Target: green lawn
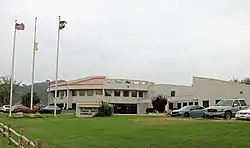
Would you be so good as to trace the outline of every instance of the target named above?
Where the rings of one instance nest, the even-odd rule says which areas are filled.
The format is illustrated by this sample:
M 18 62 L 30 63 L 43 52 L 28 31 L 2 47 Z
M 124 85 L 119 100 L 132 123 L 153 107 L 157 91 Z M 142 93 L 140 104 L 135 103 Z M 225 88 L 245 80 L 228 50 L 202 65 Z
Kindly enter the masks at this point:
M 26 118 L 20 119 L 12 119 L 4 117 L 0 117 L 0 121 L 11 123 L 14 129 L 19 130 L 20 128 L 24 128 L 25 134 L 29 139 L 42 139 L 45 148 L 126 148 L 250 148 L 250 122 L 216 122 L 208 120 L 172 120 L 168 118 L 160 117 L 127 116 L 116 116 L 108 118 L 75 118 L 70 115 L 61 115 L 60 117 L 56 118 L 51 117 L 39 119 L 30 119 Z M 1 148 L 12 148 L 12 146 L 7 146 L 7 140 L 0 137 L 0 142 Z

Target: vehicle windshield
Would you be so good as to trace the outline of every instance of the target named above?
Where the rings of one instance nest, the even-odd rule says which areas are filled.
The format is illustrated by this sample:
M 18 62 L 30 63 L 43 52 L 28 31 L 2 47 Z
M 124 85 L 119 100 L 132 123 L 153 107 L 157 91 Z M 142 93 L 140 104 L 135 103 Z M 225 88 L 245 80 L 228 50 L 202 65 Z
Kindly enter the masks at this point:
M 232 106 L 233 100 L 221 100 L 215 105 L 218 106 Z
M 46 106 L 45 109 L 54 109 L 55 107 L 53 106 Z M 60 109 L 59 108 L 57 105 L 56 108 L 56 109 Z

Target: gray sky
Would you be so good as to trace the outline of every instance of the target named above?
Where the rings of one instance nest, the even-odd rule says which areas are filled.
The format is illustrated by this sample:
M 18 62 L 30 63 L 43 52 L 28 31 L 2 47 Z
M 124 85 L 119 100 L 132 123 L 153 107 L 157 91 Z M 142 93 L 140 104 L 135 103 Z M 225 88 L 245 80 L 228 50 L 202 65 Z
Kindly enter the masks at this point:
M 15 75 L 16 79 L 22 80 L 26 83 L 31 83 L 31 76 L 34 18 L 38 16 L 38 29 L 37 38 L 40 50 L 36 55 L 36 73 L 35 82 L 43 81 L 47 79 L 55 79 L 55 68 L 56 46 L 58 19 L 59 14 L 68 23 L 65 29 L 61 30 L 59 73 L 59 77 L 67 80 L 95 75 L 103 75 L 113 77 L 123 77 L 144 79 L 163 83 L 186 84 L 191 84 L 192 80 L 192 76 L 201 76 L 218 78 L 227 80 L 233 77 L 237 77 L 242 78 L 249 75 L 250 71 L 250 8 L 250 0 L 151 0 L 93 0 L 89 1 L 77 0 L 42 0 L 0 0 L 0 16 L 1 20 L 0 35 L 1 44 L 0 45 L 0 75 L 10 75 L 12 53 L 14 20 L 25 23 L 26 26 L 25 31 L 17 31 Z

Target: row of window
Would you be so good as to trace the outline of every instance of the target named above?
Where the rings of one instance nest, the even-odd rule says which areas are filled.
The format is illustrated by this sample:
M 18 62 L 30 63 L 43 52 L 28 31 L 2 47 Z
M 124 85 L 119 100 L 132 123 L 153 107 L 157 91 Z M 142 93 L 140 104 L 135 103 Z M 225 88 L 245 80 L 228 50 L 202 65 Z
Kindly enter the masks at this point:
M 136 81 L 132 80 L 134 81 L 130 80 L 115 80 L 115 83 L 119 83 L 132 84 L 143 84 L 144 85 L 148 83 L 149 82 L 141 81 Z M 114 81 L 110 80 L 108 81 L 107 82 L 107 83 L 111 83 Z
M 121 96 L 125 97 L 129 97 L 129 92 L 131 92 L 131 97 L 143 97 L 143 92 L 141 91 L 134 91 L 122 90 L 124 91 L 118 90 L 114 90 L 114 96 L 117 97 L 121 97 Z M 105 96 L 112 96 L 112 90 L 105 90 Z M 121 93 L 122 92 L 124 93 Z
M 122 90 L 124 91 L 120 90 L 104 90 L 105 96 L 112 96 L 112 91 L 113 93 L 114 91 L 113 96 L 118 97 L 130 97 L 130 91 L 131 93 L 131 97 L 143 97 L 143 91 L 134 91 Z M 72 94 L 72 96 L 94 96 L 94 94 L 97 95 L 103 95 L 103 90 L 99 89 L 100 90 L 71 90 Z M 67 96 L 67 91 L 57 91 L 57 97 L 62 96 Z

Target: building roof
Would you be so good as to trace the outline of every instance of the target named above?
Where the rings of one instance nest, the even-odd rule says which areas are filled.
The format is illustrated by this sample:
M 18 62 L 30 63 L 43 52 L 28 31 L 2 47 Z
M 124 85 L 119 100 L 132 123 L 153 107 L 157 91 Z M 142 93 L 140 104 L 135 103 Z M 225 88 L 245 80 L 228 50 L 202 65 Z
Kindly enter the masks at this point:
M 92 77 L 88 77 L 75 80 L 65 82 L 59 83 L 58 82 L 58 86 L 62 86 L 73 85 L 100 85 L 104 84 L 104 83 L 106 76 L 90 76 Z M 54 84 L 52 85 L 50 85 L 50 87 L 54 87 L 56 85 Z

